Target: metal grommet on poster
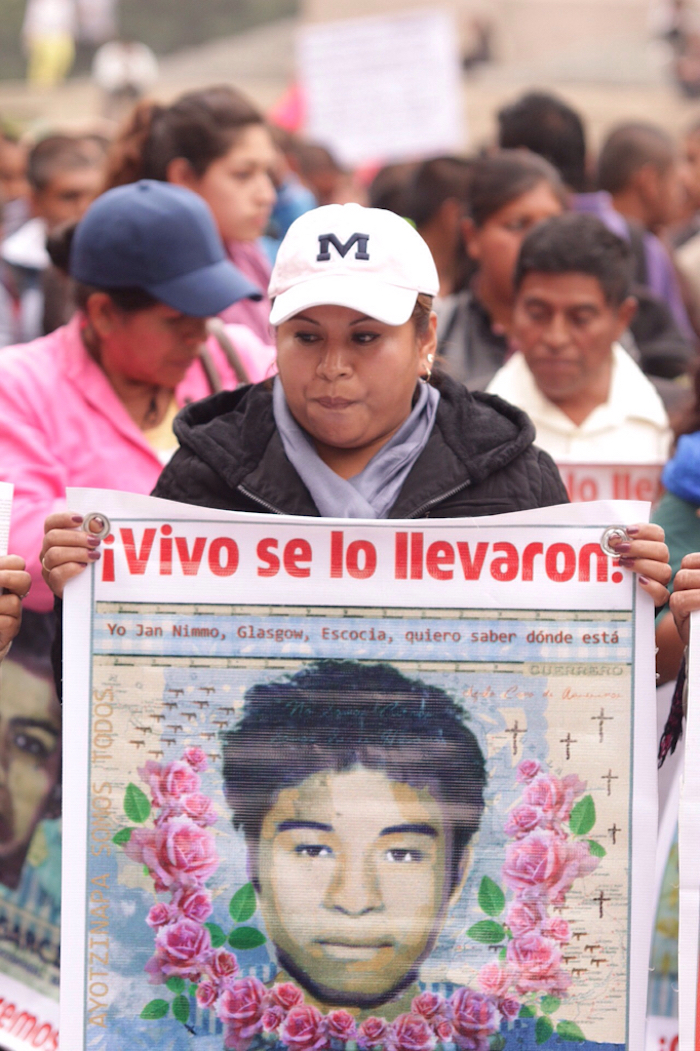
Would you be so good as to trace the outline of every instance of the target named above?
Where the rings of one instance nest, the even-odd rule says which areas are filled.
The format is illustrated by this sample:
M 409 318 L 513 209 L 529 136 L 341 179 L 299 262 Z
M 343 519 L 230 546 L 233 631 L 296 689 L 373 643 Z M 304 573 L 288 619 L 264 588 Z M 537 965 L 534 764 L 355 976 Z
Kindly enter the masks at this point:
M 111 524 L 106 515 L 96 512 L 90 512 L 84 516 L 81 528 L 92 536 L 98 539 L 103 539 L 108 536 L 111 531 Z
M 629 541 L 630 539 L 625 527 L 620 525 L 608 527 L 603 533 L 600 540 L 600 545 L 603 551 L 610 556 L 614 556 L 618 554 L 617 550 L 610 546 L 610 540 L 615 537 L 621 541 Z

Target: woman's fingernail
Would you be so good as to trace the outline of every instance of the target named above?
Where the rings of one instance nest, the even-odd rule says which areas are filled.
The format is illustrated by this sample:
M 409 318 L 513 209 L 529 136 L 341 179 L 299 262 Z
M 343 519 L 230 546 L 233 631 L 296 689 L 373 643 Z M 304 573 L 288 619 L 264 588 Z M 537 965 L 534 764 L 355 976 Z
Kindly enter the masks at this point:
M 639 574 L 638 580 L 639 578 L 640 583 L 645 584 L 645 585 L 650 583 L 649 579 L 644 576 L 640 575 Z
M 630 568 L 634 567 L 635 563 L 635 559 L 632 557 L 619 557 L 619 564 L 626 568 Z
M 633 526 L 635 525 L 626 527 L 627 534 L 632 536 L 638 534 L 640 530 L 639 526 Z
M 631 546 L 629 541 L 625 541 L 617 544 L 616 550 L 620 552 L 628 552 Z
M 77 514 L 71 516 L 71 521 L 76 524 L 82 524 L 83 520 L 83 516 L 82 515 L 78 515 Z
M 92 548 L 95 548 L 99 546 L 101 542 L 100 538 L 92 536 L 88 536 L 87 541 L 87 545 Z
M 88 559 L 93 561 L 98 560 L 101 556 L 101 552 L 99 551 L 92 550 L 88 552 Z

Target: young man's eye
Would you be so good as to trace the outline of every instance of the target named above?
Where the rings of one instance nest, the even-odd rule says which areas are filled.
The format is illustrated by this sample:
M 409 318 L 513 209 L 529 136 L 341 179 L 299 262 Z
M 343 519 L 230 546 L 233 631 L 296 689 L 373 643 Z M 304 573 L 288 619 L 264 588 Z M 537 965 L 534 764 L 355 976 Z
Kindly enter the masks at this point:
M 386 851 L 386 860 L 392 863 L 414 863 L 422 860 L 423 856 L 422 852 L 418 850 L 405 848 L 393 848 Z
M 300 856 L 311 858 L 330 857 L 333 853 L 332 848 L 323 844 L 300 844 L 295 847 L 295 853 Z

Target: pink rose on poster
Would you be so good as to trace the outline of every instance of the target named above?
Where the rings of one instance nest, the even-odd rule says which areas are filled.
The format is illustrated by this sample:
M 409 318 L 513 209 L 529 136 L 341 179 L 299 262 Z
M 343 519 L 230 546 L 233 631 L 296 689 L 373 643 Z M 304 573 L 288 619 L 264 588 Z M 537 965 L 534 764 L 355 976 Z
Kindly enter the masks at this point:
M 239 972 L 239 967 L 237 959 L 235 955 L 225 949 L 219 949 L 212 952 L 207 964 L 207 972 L 213 981 L 219 985 L 229 985 Z
M 387 1051 L 432 1051 L 436 1047 L 437 1039 L 431 1028 L 423 1017 L 409 1013 L 398 1016 L 390 1026 L 386 1037 L 385 1044 Z
M 451 1042 L 453 1038 L 453 1028 L 450 1020 L 444 1019 L 433 1021 L 434 1030 L 439 1041 L 444 1042 Z
M 357 1030 L 355 1021 L 352 1015 L 347 1011 L 339 1008 L 328 1013 L 325 1021 L 327 1034 L 330 1039 L 345 1042 L 356 1039 L 357 1034 Z
M 166 765 L 162 771 L 161 784 L 163 793 L 172 800 L 179 800 L 183 796 L 198 793 L 200 786 L 200 778 L 194 771 L 189 763 L 176 760 Z
M 540 901 L 522 901 L 516 900 L 508 906 L 505 921 L 514 937 L 533 931 L 539 930 L 546 919 L 548 913 Z
M 183 755 L 183 760 L 191 766 L 196 772 L 200 773 L 206 771 L 208 767 L 208 761 L 207 756 L 202 748 L 195 746 L 186 749 Z
M 216 823 L 218 819 L 214 806 L 210 798 L 200 793 L 196 793 L 182 797 L 180 801 L 183 813 L 185 814 L 198 824 L 204 827 L 212 825 Z
M 360 1025 L 358 1032 L 358 1047 L 365 1051 L 382 1045 L 388 1031 L 388 1022 L 383 1018 L 371 1016 Z
M 273 985 L 269 993 L 273 1003 L 280 1006 L 286 1014 L 293 1007 L 303 1002 L 304 999 L 302 990 L 291 982 L 285 982 Z
M 453 1011 L 454 1040 L 457 1046 L 468 1051 L 475 1051 L 481 1046 L 480 1041 L 498 1031 L 500 1021 L 496 1005 L 492 997 L 482 993 L 478 993 L 466 988 L 461 988 L 454 993 L 450 1000 Z
M 518 767 L 516 779 L 519 783 L 529 783 L 539 774 L 542 768 L 539 761 L 530 759 L 522 761 Z
M 165 803 L 165 798 L 163 794 L 161 781 L 162 775 L 162 765 L 153 761 L 147 761 L 144 766 L 138 769 L 139 777 L 149 786 L 151 793 L 151 801 L 154 806 L 162 807 Z
M 532 992 L 543 992 L 558 996 L 564 994 L 571 982 L 570 975 L 561 968 L 562 956 L 558 947 L 552 941 L 532 932 L 510 942 L 507 949 L 507 959 L 515 973 L 515 983 L 517 992 L 521 994 Z
M 500 998 L 505 996 L 509 989 L 512 983 L 512 972 L 507 968 L 503 967 L 495 961 L 483 966 L 479 972 L 478 979 L 479 984 L 483 992 L 492 996 Z
M 517 1000 L 513 998 L 507 998 L 499 1002 L 499 1010 L 503 1017 L 508 1021 L 513 1021 L 518 1018 L 522 1004 Z
M 211 1008 L 215 1004 L 218 997 L 217 987 L 208 981 L 201 981 L 197 988 L 196 997 L 198 1005 L 203 1009 Z
M 568 922 L 562 918 L 558 917 L 550 918 L 542 927 L 541 934 L 558 942 L 564 943 L 569 941 L 571 936 L 571 930 Z
M 146 918 L 146 923 L 151 927 L 155 929 L 166 925 L 172 922 L 175 918 L 176 914 L 176 910 L 164 903 L 157 903 L 151 907 Z
M 319 1051 L 328 1047 L 329 1043 L 322 1014 L 313 1005 L 301 1004 L 293 1007 L 287 1015 L 282 1025 L 280 1037 L 291 1051 Z
M 264 1003 L 266 992 L 265 986 L 257 979 L 252 976 L 235 980 L 225 988 L 218 1002 L 217 1011 L 219 1017 L 227 1026 L 226 1038 L 231 1042 L 226 1046 L 241 1048 L 262 1030 L 262 1019 L 265 1009 Z
M 210 895 L 206 890 L 194 888 L 195 889 L 180 889 L 174 895 L 172 901 L 173 906 L 185 917 L 200 923 L 204 923 L 212 913 L 213 909 Z
M 431 1023 L 438 1018 L 444 1016 L 447 1011 L 447 1005 L 444 997 L 434 992 L 426 991 L 413 999 L 411 1006 L 412 1013 L 419 1015 Z
M 285 1011 L 278 1005 L 272 1005 L 265 1010 L 262 1017 L 262 1028 L 264 1033 L 272 1033 L 277 1031 L 285 1016 Z
M 509 888 L 519 893 L 525 900 L 545 897 L 554 904 L 563 904 L 567 893 L 576 879 L 593 871 L 600 860 L 590 855 L 587 843 L 572 843 L 558 836 L 553 831 L 543 831 L 530 834 L 527 838 L 517 841 L 507 849 L 505 862 L 502 871 L 504 881 Z
M 541 827 L 559 829 L 562 823 L 568 821 L 575 800 L 585 792 L 586 784 L 575 775 L 568 775 L 561 780 L 551 775 L 542 775 L 528 785 L 523 794 L 523 802 L 541 810 Z
M 505 825 L 504 830 L 509 837 L 521 838 L 539 826 L 541 816 L 540 811 L 535 807 L 524 804 L 514 808 L 511 812 Z
M 196 886 L 210 877 L 218 867 L 219 859 L 216 853 L 212 834 L 184 816 L 171 818 L 153 830 L 136 829 L 124 849 L 129 856 L 147 866 L 154 881 L 156 891 L 160 893 L 175 886 Z
M 211 952 L 211 942 L 208 930 L 195 922 L 185 919 L 162 928 L 158 932 L 155 942 L 155 958 L 158 962 L 160 973 L 166 978 L 176 976 L 197 982 Z

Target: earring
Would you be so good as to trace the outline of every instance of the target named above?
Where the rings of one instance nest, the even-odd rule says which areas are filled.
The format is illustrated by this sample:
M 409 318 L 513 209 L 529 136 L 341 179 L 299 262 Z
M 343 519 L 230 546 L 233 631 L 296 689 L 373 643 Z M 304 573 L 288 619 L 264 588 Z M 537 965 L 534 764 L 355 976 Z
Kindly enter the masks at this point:
M 426 372 L 423 378 L 424 378 L 426 382 L 430 381 L 432 373 L 432 367 L 435 355 L 431 354 L 427 356 L 427 367 Z

